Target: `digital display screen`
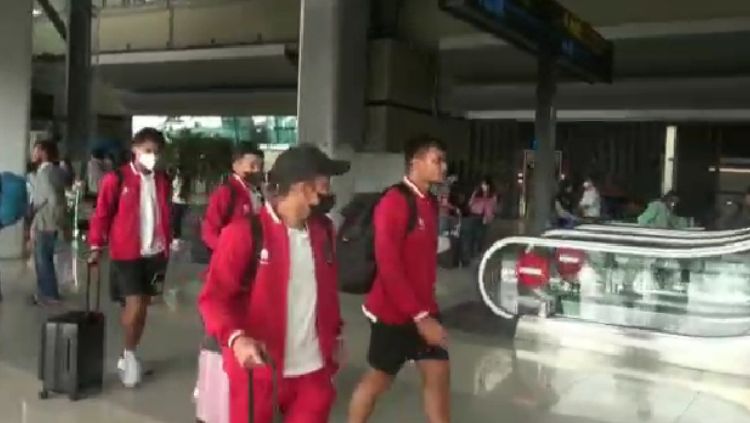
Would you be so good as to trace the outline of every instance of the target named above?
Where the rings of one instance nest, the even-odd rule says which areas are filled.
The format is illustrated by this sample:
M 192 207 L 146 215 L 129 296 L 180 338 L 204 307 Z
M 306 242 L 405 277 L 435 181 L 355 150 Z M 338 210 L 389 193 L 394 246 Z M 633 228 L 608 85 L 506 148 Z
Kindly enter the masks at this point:
M 462 20 L 466 21 L 483 30 L 491 33 L 535 55 L 548 48 L 560 65 L 585 80 L 591 82 L 612 82 L 613 44 L 605 39 L 589 24 L 578 17 L 554 0 L 439 0 L 442 9 Z

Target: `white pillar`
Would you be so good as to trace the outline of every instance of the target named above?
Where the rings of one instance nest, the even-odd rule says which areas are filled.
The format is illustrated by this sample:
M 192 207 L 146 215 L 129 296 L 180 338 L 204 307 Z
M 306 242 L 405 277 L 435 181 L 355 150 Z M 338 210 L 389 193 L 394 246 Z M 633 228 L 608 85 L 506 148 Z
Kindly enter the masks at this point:
M 313 143 L 332 156 L 343 159 L 352 160 L 354 150 L 359 148 L 364 140 L 365 110 L 365 91 L 367 79 L 367 33 L 369 14 L 369 0 L 301 0 L 298 96 L 299 142 Z M 348 176 L 334 179 L 334 189 L 342 206 L 354 191 L 353 171 Z
M 0 51 L 2 55 L 0 62 L 0 171 L 9 171 L 24 175 L 28 153 L 29 119 L 31 98 L 32 54 L 32 22 L 33 0 L 13 0 L 3 2 L 0 13 Z M 0 258 L 19 258 L 22 253 L 23 241 L 22 224 L 0 230 Z
M 671 125 L 666 128 L 664 157 L 662 181 L 662 194 L 665 194 L 674 188 L 674 183 L 676 164 L 676 156 L 675 158 L 676 151 L 678 130 L 677 126 Z

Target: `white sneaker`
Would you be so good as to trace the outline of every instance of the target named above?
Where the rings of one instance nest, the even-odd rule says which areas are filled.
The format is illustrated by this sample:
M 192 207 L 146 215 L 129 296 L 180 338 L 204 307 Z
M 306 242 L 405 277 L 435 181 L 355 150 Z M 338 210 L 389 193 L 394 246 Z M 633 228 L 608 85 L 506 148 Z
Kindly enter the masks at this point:
M 125 351 L 118 361 L 117 366 L 119 376 L 123 385 L 128 388 L 134 388 L 141 382 L 142 376 L 142 370 L 140 361 L 137 358 L 134 353 Z

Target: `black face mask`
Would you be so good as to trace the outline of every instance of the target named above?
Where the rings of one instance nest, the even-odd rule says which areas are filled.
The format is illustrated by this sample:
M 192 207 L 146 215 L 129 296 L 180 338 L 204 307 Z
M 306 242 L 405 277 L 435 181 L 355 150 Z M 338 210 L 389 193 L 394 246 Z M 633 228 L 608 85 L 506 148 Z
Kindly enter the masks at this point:
M 264 181 L 264 173 L 262 172 L 254 172 L 250 173 L 245 174 L 243 179 L 249 184 L 257 187 L 261 185 Z
M 336 196 L 333 194 L 319 194 L 319 203 L 311 208 L 312 214 L 323 215 L 327 214 L 332 210 L 335 205 L 336 201 Z

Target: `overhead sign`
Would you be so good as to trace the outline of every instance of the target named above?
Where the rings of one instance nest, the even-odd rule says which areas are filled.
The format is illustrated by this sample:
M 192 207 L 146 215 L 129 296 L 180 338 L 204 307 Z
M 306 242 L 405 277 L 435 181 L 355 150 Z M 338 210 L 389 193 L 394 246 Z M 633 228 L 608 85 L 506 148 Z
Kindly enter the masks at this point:
M 613 44 L 600 35 L 590 24 L 582 20 L 554 0 L 440 0 L 441 8 L 454 16 L 503 39 L 514 45 L 535 55 L 541 54 L 544 49 L 554 55 L 561 66 L 588 82 L 612 82 Z

